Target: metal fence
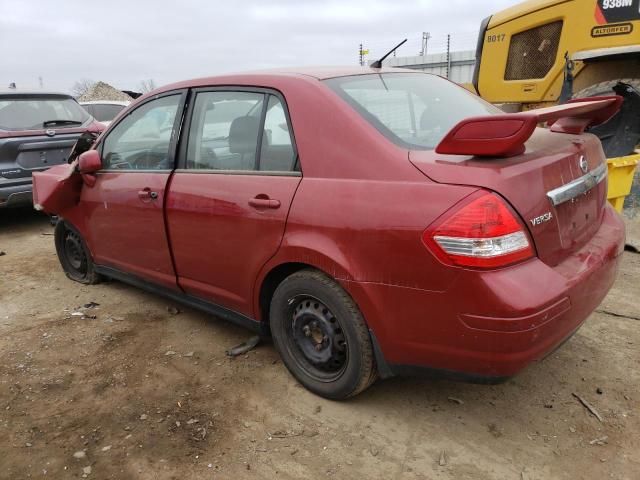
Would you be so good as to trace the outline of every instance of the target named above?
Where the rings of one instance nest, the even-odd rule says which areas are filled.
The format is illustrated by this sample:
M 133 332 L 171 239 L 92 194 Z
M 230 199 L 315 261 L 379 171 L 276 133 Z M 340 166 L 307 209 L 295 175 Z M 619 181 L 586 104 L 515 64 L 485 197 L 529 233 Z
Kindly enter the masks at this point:
M 418 56 L 390 57 L 385 62 L 385 66 L 402 67 L 440 75 L 458 83 L 471 83 L 475 64 L 475 56 L 476 52 L 472 50 L 431 54 L 424 56 Z

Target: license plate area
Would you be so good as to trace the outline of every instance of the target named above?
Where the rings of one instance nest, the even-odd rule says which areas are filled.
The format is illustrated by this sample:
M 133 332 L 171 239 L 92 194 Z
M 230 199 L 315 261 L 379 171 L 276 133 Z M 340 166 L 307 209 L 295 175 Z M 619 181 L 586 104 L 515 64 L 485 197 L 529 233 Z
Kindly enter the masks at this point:
M 583 243 L 590 238 L 597 229 L 600 223 L 599 218 L 603 210 L 603 197 L 602 193 L 603 185 L 599 184 L 586 192 L 556 207 L 556 217 L 558 221 L 560 240 L 563 249 L 569 249 Z
M 66 148 L 61 148 L 41 150 L 35 150 L 23 151 L 18 154 L 17 160 L 17 164 L 24 169 L 29 170 L 44 168 L 47 168 L 58 164 L 65 163 L 72 149 L 68 147 Z

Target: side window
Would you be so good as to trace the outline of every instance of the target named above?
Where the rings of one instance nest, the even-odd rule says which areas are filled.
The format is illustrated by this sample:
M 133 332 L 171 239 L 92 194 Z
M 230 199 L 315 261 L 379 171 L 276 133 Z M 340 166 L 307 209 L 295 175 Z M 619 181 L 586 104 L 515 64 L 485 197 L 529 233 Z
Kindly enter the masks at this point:
M 270 94 L 264 125 L 259 166 L 260 171 L 293 171 L 296 159 L 290 130 L 282 103 L 278 97 Z
M 186 167 L 192 169 L 237 170 L 255 170 L 256 166 L 260 126 L 265 95 L 261 93 L 245 92 L 216 91 L 214 92 L 201 92 L 196 95 L 187 146 Z
M 173 169 L 173 159 L 169 155 L 169 147 L 175 133 L 174 128 L 176 116 L 181 99 L 181 94 L 175 94 L 150 101 L 136 109 L 118 124 L 109 134 L 104 141 L 102 150 L 103 168 L 108 169 L 159 170 Z

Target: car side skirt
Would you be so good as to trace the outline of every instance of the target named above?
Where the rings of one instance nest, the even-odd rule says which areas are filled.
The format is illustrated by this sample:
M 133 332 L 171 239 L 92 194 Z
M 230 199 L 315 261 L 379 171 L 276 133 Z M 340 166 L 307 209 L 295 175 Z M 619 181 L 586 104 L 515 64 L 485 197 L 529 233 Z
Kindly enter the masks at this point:
M 163 286 L 151 283 L 136 276 L 111 267 L 99 265 L 95 265 L 95 271 L 102 275 L 142 289 L 151 293 L 159 295 L 195 309 L 200 310 L 257 333 L 261 336 L 266 337 L 270 335 L 270 331 L 268 325 L 264 322 L 259 321 L 204 299 L 169 289 Z

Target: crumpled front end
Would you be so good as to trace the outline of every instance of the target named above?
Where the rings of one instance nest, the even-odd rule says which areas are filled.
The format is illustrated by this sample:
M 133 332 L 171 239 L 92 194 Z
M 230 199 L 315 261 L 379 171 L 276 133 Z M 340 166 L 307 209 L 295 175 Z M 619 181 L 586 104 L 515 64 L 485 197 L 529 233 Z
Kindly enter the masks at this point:
M 45 171 L 33 173 L 33 202 L 35 210 L 40 210 L 50 214 L 59 214 L 65 210 L 78 204 L 80 197 L 83 181 L 81 176 L 77 171 L 77 162 L 72 162 L 74 163 L 57 165 Z

